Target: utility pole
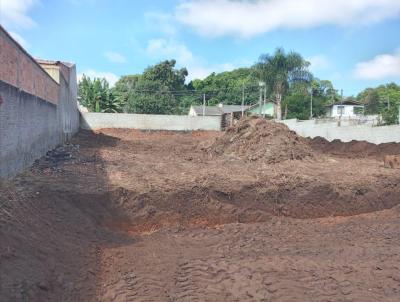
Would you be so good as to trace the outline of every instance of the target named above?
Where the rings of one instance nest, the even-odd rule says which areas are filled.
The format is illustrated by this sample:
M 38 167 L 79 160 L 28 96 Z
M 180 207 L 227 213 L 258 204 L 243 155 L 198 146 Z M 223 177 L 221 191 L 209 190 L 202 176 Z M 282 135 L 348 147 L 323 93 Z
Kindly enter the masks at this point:
M 400 126 L 400 106 L 399 104 L 398 111 L 398 123 Z
M 205 116 L 205 110 L 206 102 L 205 93 L 203 93 L 203 116 Z
M 263 98 L 262 96 L 264 88 L 263 90 L 264 85 L 266 85 L 265 82 L 260 81 L 259 84 L 260 92 L 259 107 L 260 105 L 259 116 L 262 117 L 263 108 L 262 107 Z
M 310 108 L 310 120 L 312 120 L 313 116 L 313 89 L 311 86 L 311 93 Z
M 341 126 L 341 122 L 344 108 L 343 105 L 343 89 L 341 89 L 341 99 L 340 114 L 339 121 L 338 125 Z
M 267 89 L 266 84 L 264 88 L 264 92 L 263 107 L 263 118 L 265 118 L 265 107 L 266 101 Z
M 244 88 L 244 84 L 243 82 L 242 89 L 242 106 L 241 104 L 242 118 L 244 115 L 244 105 L 245 95 Z

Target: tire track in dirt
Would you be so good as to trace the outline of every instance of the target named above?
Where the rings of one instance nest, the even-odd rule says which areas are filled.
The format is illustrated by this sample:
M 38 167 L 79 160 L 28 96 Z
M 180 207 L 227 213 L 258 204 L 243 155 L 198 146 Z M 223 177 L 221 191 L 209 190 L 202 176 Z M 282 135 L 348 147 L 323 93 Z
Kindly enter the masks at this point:
M 153 275 L 152 277 L 146 276 L 140 276 L 131 271 L 123 274 L 120 278 L 113 282 L 106 284 L 104 291 L 102 294 L 102 301 L 122 302 L 163 301 L 167 299 L 167 295 L 162 295 L 163 289 L 166 288 L 165 284 L 159 280 L 156 280 Z
M 185 262 L 178 264 L 177 271 L 174 278 L 175 282 L 175 285 L 173 289 L 172 294 L 173 301 L 202 301 L 201 296 L 203 295 L 202 290 L 196 283 L 193 279 L 195 275 L 199 275 L 200 271 L 199 267 L 188 262 Z

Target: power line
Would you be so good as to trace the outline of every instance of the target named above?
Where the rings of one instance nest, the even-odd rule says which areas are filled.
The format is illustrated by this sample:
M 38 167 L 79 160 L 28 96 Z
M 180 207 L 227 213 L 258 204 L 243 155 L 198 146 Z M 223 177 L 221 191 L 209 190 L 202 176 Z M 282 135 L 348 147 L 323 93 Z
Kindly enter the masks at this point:
M 139 90 L 133 89 L 128 92 L 135 93 L 149 93 L 168 94 L 200 94 L 198 95 L 208 94 L 206 95 L 215 94 L 221 92 L 232 91 L 230 92 L 238 91 L 236 92 L 248 91 L 254 88 L 258 88 L 258 86 L 248 86 L 246 87 L 242 87 L 244 88 L 238 87 L 233 89 L 228 87 L 222 89 L 206 90 L 167 90 L 147 89 Z M 259 90 L 255 90 L 256 93 Z

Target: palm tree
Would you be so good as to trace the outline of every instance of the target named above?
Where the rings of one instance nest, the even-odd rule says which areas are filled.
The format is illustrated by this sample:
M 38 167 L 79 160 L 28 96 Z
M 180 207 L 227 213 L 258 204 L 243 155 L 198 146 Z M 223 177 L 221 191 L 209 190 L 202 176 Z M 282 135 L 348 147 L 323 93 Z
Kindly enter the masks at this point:
M 274 95 L 277 108 L 276 112 L 278 121 L 282 119 L 282 110 L 281 105 L 283 96 L 288 89 L 291 83 L 302 81 L 310 83 L 312 79 L 312 75 L 308 70 L 310 63 L 305 60 L 301 55 L 295 52 L 290 52 L 286 54 L 283 48 L 277 48 L 273 55 L 265 54 L 266 55 L 261 55 L 259 60 L 255 67 L 256 75 L 261 81 L 265 82 L 268 89 L 269 89 L 270 93 Z

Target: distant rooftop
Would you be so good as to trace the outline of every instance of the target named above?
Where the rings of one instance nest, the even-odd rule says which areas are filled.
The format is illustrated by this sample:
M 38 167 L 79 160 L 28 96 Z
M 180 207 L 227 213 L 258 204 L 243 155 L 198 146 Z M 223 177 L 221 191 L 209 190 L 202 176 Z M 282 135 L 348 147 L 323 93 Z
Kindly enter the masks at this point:
M 72 63 L 60 61 L 48 60 L 37 58 L 34 59 L 40 64 L 49 65 L 56 65 L 60 63 L 68 67 L 72 67 L 75 65 Z
M 327 107 L 329 107 L 335 105 L 350 105 L 359 106 L 363 106 L 365 105 L 360 102 L 353 100 L 350 99 L 350 100 L 337 101 L 337 102 L 327 105 Z
M 217 116 L 234 112 L 241 112 L 242 110 L 242 106 L 240 105 L 223 105 L 221 104 L 217 106 L 205 106 L 205 112 L 204 114 L 210 116 Z M 201 106 L 192 106 L 193 110 L 195 111 L 197 115 L 203 115 L 203 110 L 203 106 L 199 105 Z M 251 107 L 246 105 L 244 107 L 243 105 L 243 110 L 246 110 Z

